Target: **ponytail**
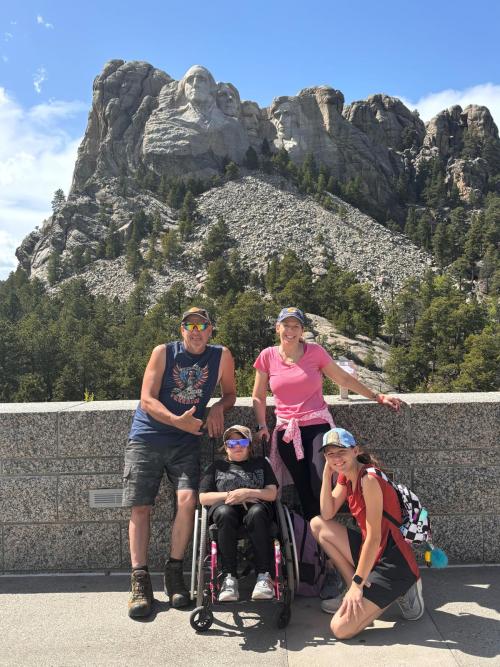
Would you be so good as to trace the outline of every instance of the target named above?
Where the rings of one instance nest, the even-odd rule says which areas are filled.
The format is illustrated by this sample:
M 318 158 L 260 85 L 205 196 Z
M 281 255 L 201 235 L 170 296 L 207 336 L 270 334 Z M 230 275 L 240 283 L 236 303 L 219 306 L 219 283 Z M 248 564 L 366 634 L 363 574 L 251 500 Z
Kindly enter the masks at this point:
M 381 462 L 368 450 L 362 446 L 358 446 L 360 451 L 357 457 L 357 461 L 365 465 L 371 465 L 378 468 L 381 468 Z

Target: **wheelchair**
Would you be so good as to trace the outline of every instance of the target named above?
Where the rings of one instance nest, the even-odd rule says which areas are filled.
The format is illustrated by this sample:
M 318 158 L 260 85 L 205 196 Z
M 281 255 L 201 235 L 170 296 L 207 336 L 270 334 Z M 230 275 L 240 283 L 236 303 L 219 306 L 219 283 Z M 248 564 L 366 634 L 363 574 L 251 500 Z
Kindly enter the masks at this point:
M 208 507 L 198 507 L 196 511 L 193 535 L 193 551 L 190 594 L 191 600 L 197 603 L 190 616 L 190 625 L 198 632 L 208 631 L 214 621 L 213 608 L 217 608 L 227 610 L 231 602 L 218 603 L 218 597 L 222 576 L 218 562 L 217 529 L 216 524 L 208 525 Z M 271 536 L 274 559 L 273 564 L 274 572 L 270 573 L 273 579 L 275 597 L 264 604 L 274 604 L 276 608 L 274 615 L 276 626 L 280 629 L 287 627 L 291 617 L 291 605 L 299 583 L 299 575 L 298 554 L 294 537 L 293 526 L 288 508 L 278 500 L 272 503 L 274 511 L 274 520 L 271 527 Z M 242 552 L 241 546 L 249 543 L 243 528 L 238 535 L 239 541 L 239 556 Z M 248 560 L 242 575 L 247 574 L 251 568 Z M 250 600 L 243 600 L 232 604 L 237 605 Z M 244 560 L 248 555 L 248 550 L 243 552 Z M 250 604 L 259 604 L 256 600 Z

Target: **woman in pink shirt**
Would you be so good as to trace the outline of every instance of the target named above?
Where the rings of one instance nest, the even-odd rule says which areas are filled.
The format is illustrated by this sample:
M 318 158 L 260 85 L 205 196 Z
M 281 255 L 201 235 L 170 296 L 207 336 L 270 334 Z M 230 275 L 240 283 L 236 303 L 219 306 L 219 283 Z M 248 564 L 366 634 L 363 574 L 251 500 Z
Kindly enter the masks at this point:
M 266 394 L 269 386 L 275 399 L 276 422 L 271 448 L 271 463 L 280 483 L 284 480 L 283 473 L 289 473 L 297 490 L 305 518 L 309 520 L 320 513 L 319 502 L 324 462 L 320 452 L 323 434 L 335 426 L 322 392 L 323 376 L 329 377 L 337 384 L 397 411 L 403 402 L 395 397 L 376 393 L 340 368 L 322 346 L 303 342 L 304 316 L 300 308 L 290 307 L 282 309 L 277 319 L 276 330 L 279 337 L 279 345 L 266 348 L 260 353 L 254 364 L 256 375 L 252 398 L 258 428 L 258 437 L 269 440 L 270 434 L 266 424 Z M 281 470 L 284 464 L 286 471 Z

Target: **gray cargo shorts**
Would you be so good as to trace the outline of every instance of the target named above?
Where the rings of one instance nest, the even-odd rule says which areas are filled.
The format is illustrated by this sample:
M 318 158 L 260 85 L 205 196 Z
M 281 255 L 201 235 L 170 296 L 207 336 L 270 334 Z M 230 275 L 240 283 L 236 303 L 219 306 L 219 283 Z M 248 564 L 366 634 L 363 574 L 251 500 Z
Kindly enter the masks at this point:
M 161 481 L 165 472 L 176 490 L 190 490 L 197 491 L 200 477 L 200 439 L 195 436 L 179 443 L 155 444 L 136 441 L 129 441 L 125 451 L 125 461 L 123 477 L 123 484 L 124 488 L 122 506 L 129 507 L 147 505 L 154 505 Z

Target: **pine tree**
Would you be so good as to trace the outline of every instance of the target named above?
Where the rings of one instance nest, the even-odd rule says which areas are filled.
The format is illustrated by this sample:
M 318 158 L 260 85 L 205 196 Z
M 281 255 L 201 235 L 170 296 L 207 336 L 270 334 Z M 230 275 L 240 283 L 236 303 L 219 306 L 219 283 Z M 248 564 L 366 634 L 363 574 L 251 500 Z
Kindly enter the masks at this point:
M 235 162 L 230 161 L 226 166 L 225 169 L 225 175 L 228 180 L 234 180 L 238 178 L 239 176 L 239 169 Z
M 113 221 L 111 221 L 108 230 L 105 241 L 105 255 L 106 259 L 114 259 L 120 256 L 122 249 L 121 241 L 120 236 L 116 228 L 116 223 Z
M 228 226 L 223 217 L 219 216 L 216 223 L 209 229 L 206 239 L 202 245 L 201 254 L 204 260 L 209 261 L 214 260 L 224 254 L 226 250 L 227 250 L 234 245 L 234 240 L 230 235 Z
M 51 254 L 48 261 L 48 270 L 47 277 L 48 281 L 51 286 L 60 280 L 62 272 L 61 265 L 61 260 L 60 255 L 58 251 L 54 249 Z
M 247 150 L 245 155 L 244 164 L 246 168 L 251 170 L 255 170 L 259 169 L 259 162 L 257 154 L 254 148 L 251 145 Z
M 163 256 L 170 261 L 177 259 L 180 251 L 180 244 L 179 235 L 176 230 L 167 230 L 163 235 L 161 239 L 161 243 L 162 251 Z
M 62 189 L 58 188 L 55 192 L 51 203 L 53 214 L 56 214 L 60 212 L 66 202 L 66 198 Z

